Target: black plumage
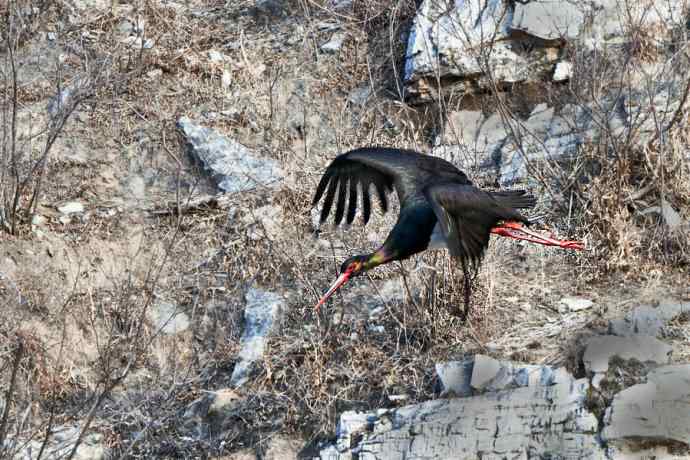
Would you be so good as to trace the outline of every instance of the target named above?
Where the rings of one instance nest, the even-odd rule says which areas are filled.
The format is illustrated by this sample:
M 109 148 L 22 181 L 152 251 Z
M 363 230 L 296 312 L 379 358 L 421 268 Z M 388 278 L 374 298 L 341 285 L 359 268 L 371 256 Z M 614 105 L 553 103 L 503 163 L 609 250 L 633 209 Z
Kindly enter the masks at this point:
M 388 148 L 362 148 L 345 153 L 339 156 L 329 165 L 318 186 L 312 204 L 317 205 L 328 186 L 321 213 L 321 222 L 326 221 L 335 199 L 336 207 L 333 223 L 341 224 L 347 206 L 347 222 L 352 223 L 357 210 L 359 191 L 362 195 L 362 214 L 364 225 L 369 221 L 371 211 L 370 196 L 372 185 L 378 196 L 382 212 L 388 212 L 387 192 L 396 191 L 400 204 L 400 217 L 383 246 L 395 259 L 404 259 L 427 248 L 437 221 L 451 254 L 469 265 L 478 265 L 488 244 L 491 229 L 498 223 L 505 220 L 528 222 L 516 209 L 534 207 L 536 199 L 522 191 L 485 191 L 475 187 L 465 174 L 450 163 L 440 158 L 421 154 L 414 151 Z M 345 193 L 349 183 L 349 194 Z M 337 187 L 338 191 L 337 200 L 335 193 Z
M 383 213 L 388 211 L 388 193 L 395 191 L 400 203 L 400 213 L 396 224 L 379 250 L 369 255 L 354 256 L 343 263 L 340 276 L 320 301 L 317 308 L 335 291 L 350 278 L 383 263 L 407 258 L 428 248 L 438 227 L 445 245 L 453 256 L 459 259 L 463 270 L 465 283 L 465 316 L 469 309 L 471 272 L 478 268 L 489 241 L 490 234 L 495 226 L 502 221 L 529 222 L 517 209 L 534 207 L 536 199 L 522 191 L 485 191 L 474 186 L 464 173 L 445 160 L 408 150 L 385 148 L 362 148 L 339 155 L 328 167 L 317 186 L 312 205 L 316 205 L 325 194 L 320 218 L 321 222 L 326 221 L 335 201 L 334 224 L 340 224 L 346 215 L 346 223 L 352 223 L 356 214 L 359 192 L 362 197 L 362 218 L 365 225 L 370 220 L 372 187 L 376 193 Z
M 339 224 L 345 218 L 348 223 L 353 223 L 358 206 L 358 197 L 361 192 L 362 218 L 365 225 L 370 220 L 372 188 L 377 195 L 383 213 L 388 211 L 388 193 L 395 191 L 401 204 L 397 222 L 380 248 L 371 254 L 352 256 L 343 263 L 338 277 L 316 305 L 316 311 L 327 301 L 329 297 L 351 278 L 382 264 L 407 258 L 441 242 L 460 263 L 463 269 L 465 285 L 465 309 L 463 316 L 467 314 L 470 302 L 471 274 L 478 269 L 492 233 L 499 235 L 549 246 L 580 250 L 585 248 L 581 242 L 560 240 L 533 232 L 522 225 L 530 222 L 517 210 L 534 207 L 536 199 L 522 191 L 485 191 L 474 186 L 464 173 L 445 160 L 408 150 L 385 148 L 362 148 L 337 156 L 326 170 L 317 187 L 313 202 L 314 206 L 324 197 L 320 218 L 323 223 L 330 213 L 335 200 L 334 224 Z

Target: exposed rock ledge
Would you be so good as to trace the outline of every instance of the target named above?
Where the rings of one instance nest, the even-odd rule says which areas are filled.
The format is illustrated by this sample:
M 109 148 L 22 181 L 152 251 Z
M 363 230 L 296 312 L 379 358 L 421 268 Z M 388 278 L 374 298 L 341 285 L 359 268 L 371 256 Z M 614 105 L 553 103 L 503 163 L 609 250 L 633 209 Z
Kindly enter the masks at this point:
M 556 380 L 548 367 L 535 370 L 531 385 L 510 390 L 502 390 L 469 398 L 442 399 L 396 409 L 365 413 L 346 412 L 340 418 L 337 444 L 321 451 L 321 459 L 373 459 L 514 458 L 541 457 L 558 454 L 568 458 L 602 458 L 601 450 L 597 441 L 597 417 L 584 407 L 588 386 L 587 379 L 574 380 L 567 372 L 558 372 Z
M 335 443 L 325 446 L 319 453 L 321 460 L 357 460 L 517 458 L 611 459 L 628 458 L 687 458 L 690 453 L 690 364 L 670 365 L 670 347 L 653 337 L 672 319 L 688 311 L 689 304 L 673 300 L 666 300 L 657 307 L 641 306 L 629 313 L 624 320 L 612 320 L 610 331 L 619 331 L 627 320 L 644 316 L 645 321 L 658 327 L 645 328 L 638 324 L 635 333 L 628 329 L 625 336 L 604 335 L 591 337 L 585 346 L 583 364 L 588 377 L 576 379 L 566 368 L 554 368 L 544 365 L 528 365 L 496 360 L 488 356 L 476 355 L 464 361 L 441 363 L 436 368 L 442 395 L 457 396 L 403 407 L 365 412 L 348 411 L 341 415 Z
M 636 455 L 653 454 L 665 456 L 671 453 L 687 455 L 690 442 L 690 365 L 664 365 L 650 372 L 648 382 L 638 384 L 617 393 L 601 420 L 596 409 L 590 410 L 592 387 L 587 379 L 575 379 L 564 369 L 553 370 L 546 366 L 531 371 L 528 385 L 512 389 L 506 389 L 465 398 L 441 399 L 394 409 L 384 409 L 367 413 L 346 412 L 341 415 L 336 443 L 321 450 L 320 460 L 358 460 L 514 458 L 616 459 L 627 458 L 626 451 L 637 450 Z M 502 379 L 500 370 L 495 378 Z

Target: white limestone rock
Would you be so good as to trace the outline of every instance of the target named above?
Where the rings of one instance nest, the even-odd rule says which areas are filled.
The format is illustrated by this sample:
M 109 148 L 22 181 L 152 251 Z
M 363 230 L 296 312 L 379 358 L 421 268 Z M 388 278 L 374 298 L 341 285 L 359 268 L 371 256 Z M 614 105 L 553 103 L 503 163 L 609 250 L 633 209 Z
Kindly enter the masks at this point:
M 488 386 L 493 381 L 498 378 L 499 374 L 502 370 L 501 364 L 497 359 L 482 355 L 477 355 L 474 359 L 474 365 L 470 384 L 473 389 L 481 390 Z
M 419 95 L 423 88 L 413 85 L 421 79 L 438 76 L 475 77 L 484 73 L 483 62 L 488 62 L 494 77 L 501 82 L 518 82 L 527 80 L 530 69 L 530 62 L 513 50 L 513 44 L 509 38 L 512 13 L 508 4 L 502 0 L 483 0 L 456 1 L 454 7 L 449 8 L 442 2 L 427 0 L 418 9 L 408 41 L 404 79 L 408 84 L 408 93 Z M 489 53 L 480 57 L 480 53 L 490 49 Z M 494 42 L 490 48 L 483 46 L 490 42 Z
M 595 49 L 625 45 L 627 40 L 634 40 L 629 32 L 632 28 L 649 33 L 661 41 L 670 41 L 672 30 L 684 27 L 687 2 L 683 0 L 671 0 L 664 2 L 644 1 L 623 5 L 617 0 L 596 0 L 589 2 L 576 2 L 564 0 L 536 0 L 513 2 L 505 0 L 456 0 L 448 2 L 424 0 L 419 7 L 408 39 L 404 77 L 407 97 L 421 101 L 430 100 L 438 93 L 437 82 L 441 81 L 441 92 L 461 93 L 489 89 L 491 78 L 498 85 L 538 81 L 551 75 L 555 81 L 566 81 L 572 73 L 572 63 L 562 60 L 561 49 L 568 44 Z
M 572 76 L 573 72 L 573 66 L 571 62 L 566 61 L 562 61 L 557 63 L 554 71 L 553 77 L 552 77 L 554 81 L 559 82 L 567 80 Z
M 81 202 L 75 201 L 70 201 L 72 202 L 67 202 L 60 205 L 57 208 L 59 212 L 65 215 L 75 214 L 84 212 L 84 206 Z
M 186 117 L 181 117 L 176 124 L 186 138 L 190 154 L 195 158 L 207 169 L 222 192 L 231 193 L 249 190 L 259 187 L 270 187 L 282 178 L 282 173 L 276 161 L 259 157 L 253 152 L 241 144 L 220 134 L 215 130 L 198 125 Z
M 451 394 L 459 397 L 470 396 L 472 392 L 471 382 L 472 378 L 472 372 L 474 365 L 474 359 L 470 358 L 462 361 L 456 361 L 437 363 L 435 367 L 436 373 L 438 377 L 442 397 Z
M 670 230 L 675 230 L 682 225 L 682 219 L 680 215 L 667 200 L 662 199 L 660 207 L 662 217 Z
M 217 63 L 215 64 L 223 63 L 225 59 L 225 55 L 221 52 L 217 50 L 213 49 L 212 49 L 207 52 L 208 58 L 211 63 Z
M 236 388 L 246 383 L 252 367 L 258 360 L 262 359 L 267 338 L 277 322 L 281 313 L 284 309 L 285 301 L 281 296 L 275 293 L 251 287 L 245 296 L 246 304 L 244 315 L 244 329 L 241 341 L 241 349 L 238 356 L 238 360 L 232 374 L 230 384 Z
M 588 111 L 583 108 L 567 105 L 558 112 L 544 104 L 540 104 L 534 108 L 528 119 L 523 123 L 515 125 L 515 133 L 520 139 L 519 143 L 514 142 L 511 138 L 506 139 L 500 155 L 501 161 L 499 180 L 502 185 L 509 185 L 522 180 L 528 176 L 528 165 L 543 162 L 561 161 L 573 157 L 577 152 L 578 147 L 584 143 L 596 137 Z
M 324 446 L 320 453 L 320 459 L 336 460 L 357 458 L 361 460 L 385 460 L 419 458 L 536 458 L 555 457 L 597 459 L 606 457 L 597 442 L 597 418 L 583 406 L 588 386 L 586 379 L 575 380 L 570 376 L 567 380 L 546 386 L 536 385 L 488 393 L 470 398 L 442 399 L 390 410 L 380 410 L 366 413 L 346 412 L 341 415 L 336 445 Z
M 580 297 L 565 297 L 560 300 L 560 304 L 568 311 L 579 311 L 591 308 L 593 306 L 593 302 L 588 299 Z
M 406 57 L 405 80 L 412 80 L 416 75 L 433 73 L 438 64 L 448 63 L 450 56 L 461 59 L 445 71 L 460 75 L 480 72 L 478 63 L 472 59 L 472 50 L 491 37 L 499 39 L 508 37 L 507 21 L 499 22 L 498 18 L 506 16 L 506 9 L 502 0 L 491 0 L 484 2 L 477 0 L 471 0 L 466 2 L 457 2 L 454 8 L 447 9 L 445 5 L 432 1 L 424 1 L 418 10 L 409 38 Z M 440 57 L 444 61 L 437 63 Z
M 583 363 L 588 373 L 593 374 L 592 383 L 597 388 L 609 367 L 609 360 L 616 356 L 624 360 L 634 359 L 644 364 L 659 365 L 669 364 L 672 347 L 650 336 L 639 335 L 627 337 L 605 335 L 592 337 L 588 342 L 583 357 Z
M 641 143 L 648 141 L 655 135 L 657 127 L 655 120 L 662 126 L 666 126 L 678 107 L 683 86 L 677 78 L 673 80 L 662 81 L 655 85 L 653 97 L 635 92 L 614 98 L 610 97 L 601 99 L 599 106 L 586 106 L 567 105 L 557 110 L 544 104 L 536 105 L 526 120 L 512 120 L 508 129 L 501 117 L 496 113 L 486 117 L 479 111 L 467 111 L 451 112 L 441 134 L 437 137 L 432 153 L 451 162 L 474 176 L 484 176 L 497 181 L 503 186 L 509 186 L 525 180 L 529 175 L 529 166 L 572 159 L 582 145 L 608 140 L 607 132 L 615 136 L 625 136 L 630 129 L 635 131 L 635 138 Z M 683 231 L 684 224 L 677 211 L 666 201 L 649 208 L 647 212 L 654 212 L 660 215 L 670 230 Z M 600 118 L 595 122 L 592 118 L 592 113 L 608 113 L 605 126 Z M 636 120 L 632 126 L 629 120 Z M 657 119 L 650 115 L 657 114 Z
M 442 133 L 435 141 L 436 146 L 432 150 L 432 155 L 437 156 L 451 162 L 462 170 L 477 175 L 484 171 L 498 173 L 501 157 L 501 151 L 508 135 L 500 116 L 496 114 L 486 117 L 479 111 L 464 110 L 449 113 Z
M 516 2 L 511 28 L 522 31 L 536 37 L 546 40 L 554 40 L 558 39 L 569 40 L 576 38 L 579 33 L 585 18 L 585 11 L 577 2 L 559 1 L 548 0 L 544 1 Z
M 591 2 L 593 10 L 590 26 L 582 33 L 583 43 L 593 48 L 599 48 L 612 43 L 619 43 L 626 34 L 631 23 L 641 30 L 653 30 L 657 32 L 670 24 L 682 24 L 684 20 L 684 10 L 687 4 L 682 0 L 670 0 L 662 2 L 651 0 L 632 2 L 624 5 L 624 16 L 622 16 L 621 3 L 617 0 L 595 0 Z
M 641 441 L 646 452 L 664 452 L 663 445 L 672 442 L 690 445 L 690 365 L 663 365 L 652 370 L 646 377 L 646 382 L 632 386 L 616 394 L 601 423 L 591 411 L 593 390 L 588 378 L 576 379 L 564 368 L 520 364 L 477 355 L 460 361 L 440 363 L 435 367 L 445 398 L 393 409 L 381 409 L 369 412 L 346 412 L 341 415 L 335 443 L 323 446 L 319 458 L 331 460 L 392 460 L 416 458 L 572 458 L 598 459 L 630 458 L 627 453 L 639 450 Z M 607 372 L 609 355 L 654 364 L 667 363 L 669 347 L 651 337 L 639 336 L 628 338 L 605 336 L 591 339 L 585 354 L 585 364 L 590 371 Z
M 183 332 L 189 328 L 190 324 L 190 320 L 187 314 L 180 309 L 176 304 L 164 301 L 156 301 L 151 307 L 147 313 L 156 330 L 160 330 L 163 334 L 171 335 Z
M 321 45 L 320 49 L 325 52 L 333 54 L 337 52 L 341 49 L 346 38 L 346 34 L 343 32 L 335 32 L 331 37 L 329 41 Z
M 690 312 L 690 302 L 671 298 L 667 298 L 661 300 L 657 306 L 647 305 L 642 305 L 627 313 L 624 318 L 613 319 L 609 321 L 609 333 L 618 336 L 629 336 L 638 334 L 656 337 L 664 334 L 667 322 L 686 312 Z
M 647 376 L 647 382 L 635 385 L 616 394 L 610 407 L 606 410 L 602 435 L 603 439 L 614 444 L 641 440 L 661 443 L 671 441 L 682 443 L 690 448 L 690 364 L 663 366 L 653 370 Z
M 546 366 L 519 364 L 508 361 L 500 361 L 485 355 L 476 355 L 461 361 L 453 361 L 436 364 L 436 372 L 439 380 L 441 395 L 446 395 L 450 394 L 461 397 L 477 394 L 488 391 L 495 391 L 512 388 L 540 385 L 552 385 L 556 380 L 556 374 L 550 367 Z
M 579 145 L 596 137 L 588 111 L 582 108 L 567 105 L 558 112 L 545 104 L 539 104 L 533 110 L 529 117 L 521 123 L 512 123 L 513 130 L 508 130 L 499 114 L 495 114 L 485 117 L 478 111 L 463 111 L 450 113 L 442 134 L 437 139 L 431 154 L 445 159 L 474 175 L 488 175 L 496 179 L 504 186 L 511 185 L 526 178 L 528 174 L 528 164 L 535 164 L 540 162 L 565 160 L 575 155 Z M 520 144 L 513 141 L 513 133 L 520 137 Z

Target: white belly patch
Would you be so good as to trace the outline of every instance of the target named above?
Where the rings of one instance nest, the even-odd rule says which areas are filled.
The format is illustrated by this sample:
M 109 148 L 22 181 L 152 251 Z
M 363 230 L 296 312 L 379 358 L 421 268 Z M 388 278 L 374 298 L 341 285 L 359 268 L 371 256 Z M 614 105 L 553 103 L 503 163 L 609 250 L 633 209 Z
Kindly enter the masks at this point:
M 429 243 L 428 249 L 435 250 L 446 249 L 448 248 L 447 241 L 444 237 L 439 224 L 436 223 L 431 236 Z

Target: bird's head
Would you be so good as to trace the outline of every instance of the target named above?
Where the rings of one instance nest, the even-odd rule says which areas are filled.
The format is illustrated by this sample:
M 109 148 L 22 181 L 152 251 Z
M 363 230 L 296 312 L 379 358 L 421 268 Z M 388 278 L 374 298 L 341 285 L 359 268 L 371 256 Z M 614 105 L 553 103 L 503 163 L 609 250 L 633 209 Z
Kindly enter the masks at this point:
M 368 269 L 366 267 L 368 262 L 371 257 L 370 255 L 356 255 L 349 258 L 342 263 L 340 269 L 340 273 L 350 273 L 350 277 L 354 277 L 360 275 Z
M 373 268 L 372 262 L 376 262 L 375 254 L 369 255 L 359 255 L 353 256 L 344 261 L 341 266 L 339 275 L 328 290 L 319 301 L 315 308 L 317 309 L 328 300 L 328 298 L 350 279 L 360 275 L 370 268 Z

